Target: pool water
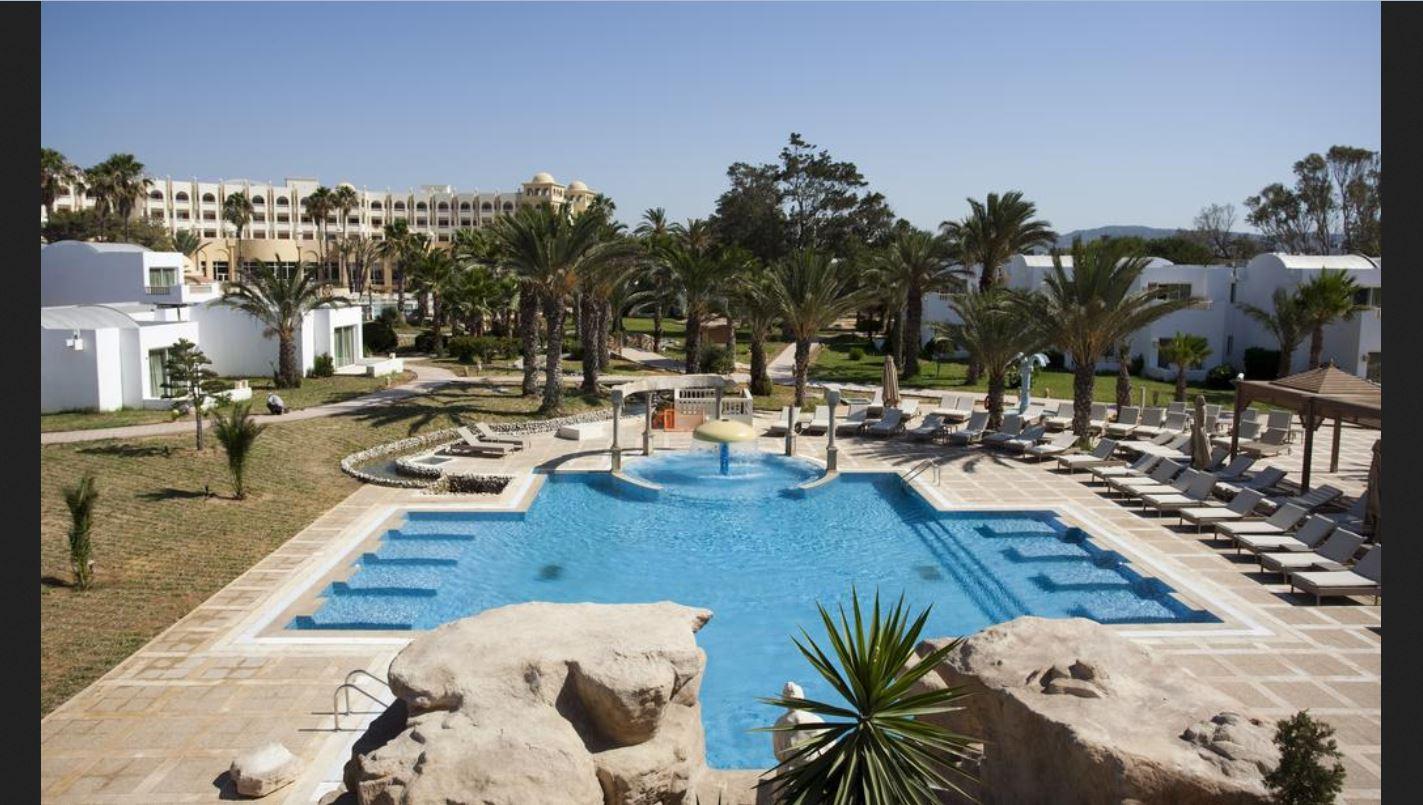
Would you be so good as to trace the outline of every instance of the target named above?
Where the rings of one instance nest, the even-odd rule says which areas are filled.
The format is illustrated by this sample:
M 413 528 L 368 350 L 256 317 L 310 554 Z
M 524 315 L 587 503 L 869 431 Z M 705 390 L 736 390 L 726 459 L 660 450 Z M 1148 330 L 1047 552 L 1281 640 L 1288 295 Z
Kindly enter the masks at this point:
M 810 462 L 757 452 L 734 452 L 724 475 L 714 448 L 628 461 L 627 473 L 665 487 L 652 495 L 602 473 L 552 473 L 527 513 L 409 512 L 400 526 L 385 533 L 376 550 L 362 555 L 350 580 L 330 585 L 319 611 L 288 624 L 293 629 L 425 629 L 493 607 L 527 601 L 627 603 L 666 600 L 712 609 L 714 617 L 697 636 L 709 659 L 701 692 L 709 762 L 719 768 L 766 768 L 773 764 L 769 735 L 748 730 L 773 723 L 780 712 L 755 700 L 778 693 L 787 679 L 801 683 L 811 698 L 833 695 L 790 642 L 802 626 L 825 647 L 815 604 L 847 603 L 852 584 L 868 599 L 876 590 L 892 601 L 902 593 L 914 611 L 933 604 L 924 637 L 963 635 L 1021 615 L 1088 617 L 1104 623 L 1215 622 L 1214 616 L 1169 598 L 1165 584 L 1120 566 L 1121 556 L 1094 545 L 1081 530 L 1066 527 L 1052 511 L 938 512 L 889 473 L 850 473 L 807 495 L 793 489 L 824 472 Z

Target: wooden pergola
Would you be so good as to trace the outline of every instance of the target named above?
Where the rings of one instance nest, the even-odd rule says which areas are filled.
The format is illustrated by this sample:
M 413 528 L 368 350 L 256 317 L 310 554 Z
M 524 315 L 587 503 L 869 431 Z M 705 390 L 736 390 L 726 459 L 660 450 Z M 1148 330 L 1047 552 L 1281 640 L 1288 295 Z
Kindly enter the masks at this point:
M 1231 441 L 1231 458 L 1235 457 L 1238 449 L 1241 415 L 1251 402 L 1262 402 L 1297 412 L 1304 429 L 1304 451 L 1300 484 L 1303 492 L 1309 489 L 1314 432 L 1327 420 L 1334 420 L 1331 454 L 1330 472 L 1337 472 L 1342 422 L 1347 421 L 1364 427 L 1381 429 L 1381 386 L 1328 365 L 1271 381 L 1241 381 L 1237 383 Z

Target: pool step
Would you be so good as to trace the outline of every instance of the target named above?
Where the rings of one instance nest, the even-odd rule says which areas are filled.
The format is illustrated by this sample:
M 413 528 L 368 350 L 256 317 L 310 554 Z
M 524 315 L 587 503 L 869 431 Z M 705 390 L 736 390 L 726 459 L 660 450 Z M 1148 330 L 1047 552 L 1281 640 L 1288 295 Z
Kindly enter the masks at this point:
M 408 623 L 368 621 L 346 621 L 318 622 L 310 615 L 302 615 L 295 617 L 288 628 L 302 630 L 320 629 L 325 630 L 363 630 L 408 631 L 413 629 L 412 624 Z
M 393 542 L 406 541 L 464 542 L 469 542 L 475 539 L 473 534 L 465 534 L 434 532 L 411 532 L 400 529 L 392 529 L 385 534 L 385 539 Z
M 455 558 L 424 556 L 383 556 L 377 553 L 367 552 L 360 555 L 359 563 L 366 566 L 400 566 L 423 567 L 453 566 L 458 564 L 459 560 Z
M 450 576 L 450 568 L 459 566 L 457 562 L 443 563 L 434 565 L 398 563 L 393 564 L 381 563 L 369 563 L 362 561 L 358 569 L 344 581 L 353 590 L 363 590 L 375 588 L 389 588 L 400 589 L 421 588 L 438 589 L 443 586 Z
M 346 582 L 337 581 L 332 583 L 329 592 L 330 597 L 384 597 L 407 598 L 425 598 L 437 596 L 438 592 L 436 588 L 420 587 L 371 586 L 354 586 Z

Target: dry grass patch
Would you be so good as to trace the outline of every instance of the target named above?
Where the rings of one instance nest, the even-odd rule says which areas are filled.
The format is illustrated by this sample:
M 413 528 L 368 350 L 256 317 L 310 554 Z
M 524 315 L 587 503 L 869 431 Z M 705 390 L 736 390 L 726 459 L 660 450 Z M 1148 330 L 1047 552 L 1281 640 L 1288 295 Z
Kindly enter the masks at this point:
M 540 400 L 517 397 L 517 389 L 501 389 L 468 383 L 453 383 L 425 395 L 346 415 L 272 425 L 255 444 L 248 472 L 251 497 L 241 502 L 229 499 L 231 485 L 221 449 L 195 452 L 191 435 L 41 447 L 41 708 L 45 714 L 114 666 L 354 491 L 358 484 L 339 471 L 338 462 L 344 455 L 384 442 L 430 430 L 479 421 L 517 421 L 531 418 Z M 96 473 L 100 493 L 93 534 L 96 583 L 87 593 L 71 589 L 66 535 L 70 520 L 61 492 L 88 471 Z M 569 394 L 565 408 L 570 414 L 607 404 Z

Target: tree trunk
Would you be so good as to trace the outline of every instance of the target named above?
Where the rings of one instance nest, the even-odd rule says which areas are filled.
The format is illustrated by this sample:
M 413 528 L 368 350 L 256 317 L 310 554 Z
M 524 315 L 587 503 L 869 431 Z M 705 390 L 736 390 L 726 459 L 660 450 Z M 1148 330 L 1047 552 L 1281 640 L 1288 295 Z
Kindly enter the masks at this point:
M 281 376 L 283 388 L 298 388 L 301 384 L 301 373 L 296 354 L 296 346 L 293 335 L 279 336 L 279 375 Z
M 1321 365 L 1323 345 L 1324 345 L 1324 328 L 1321 326 L 1316 326 L 1313 330 L 1311 336 L 1308 369 L 1315 369 Z
M 986 262 L 982 268 L 980 279 L 980 291 L 985 291 L 996 285 L 997 275 L 997 266 L 989 266 Z
M 905 377 L 911 377 L 920 371 L 919 356 L 922 345 L 922 293 L 911 288 L 906 304 L 905 318 L 906 351 L 903 365 Z
M 582 355 L 582 378 L 581 391 L 586 394 L 596 394 L 598 389 L 599 360 L 597 340 L 599 329 L 597 310 L 598 303 L 591 294 L 581 294 L 579 307 L 581 311 L 578 322 L 581 328 L 579 332 Z
M 546 299 L 544 309 L 546 322 L 547 346 L 545 366 L 545 385 L 542 404 L 539 410 L 541 414 L 556 414 L 561 408 L 562 390 L 561 348 L 564 322 L 565 324 L 564 299 Z
M 443 304 L 437 296 L 433 298 L 432 309 L 432 319 L 433 335 L 432 344 L 435 355 L 441 357 L 444 353 L 445 341 L 443 333 Z
M 894 358 L 897 369 L 902 377 L 902 369 L 904 360 L 903 353 L 903 336 L 902 317 L 897 313 L 887 319 L 890 323 L 887 334 L 887 340 L 885 354 Z
M 753 395 L 762 396 L 769 396 L 773 391 L 773 386 L 768 374 L 768 364 L 765 352 L 765 334 L 752 331 L 749 344 L 751 381 L 750 386 Z
M 660 352 L 660 349 L 663 336 L 663 306 L 660 300 L 654 304 L 654 312 L 652 336 L 653 342 L 653 352 Z
M 1288 376 L 1291 372 L 1292 364 L 1293 349 L 1286 351 L 1282 343 L 1280 351 L 1280 356 L 1278 361 L 1276 378 L 1280 378 Z
M 615 320 L 610 301 L 604 300 L 599 304 L 597 312 L 597 344 L 598 364 L 600 372 L 606 373 L 609 369 L 611 358 L 609 345 Z
M 971 386 L 977 383 L 981 372 L 981 368 L 977 358 L 970 356 L 968 363 L 965 380 L 965 385 Z
M 1119 412 L 1124 408 L 1130 406 L 1131 378 L 1130 372 L 1129 349 L 1126 344 L 1118 348 L 1118 372 L 1115 391 L 1116 404 Z
M 196 433 L 196 449 L 201 452 L 204 448 L 204 440 L 203 417 L 201 406 L 202 396 L 200 393 L 193 402 Z
M 685 355 L 685 374 L 695 374 L 699 368 L 700 330 L 701 323 L 700 314 L 695 314 L 689 310 L 686 318 Z
M 520 395 L 527 397 L 534 395 L 537 391 L 537 352 L 538 344 L 537 323 L 538 301 L 534 291 L 527 286 L 520 291 L 518 318 L 523 375 Z
M 404 325 L 406 321 L 404 308 L 405 294 L 405 280 L 403 266 L 397 265 L 393 270 L 397 293 L 397 322 Z
M 732 317 L 729 315 L 725 317 L 728 329 L 728 338 L 725 346 L 728 351 L 732 361 L 733 371 L 735 370 L 735 362 L 737 350 L 736 326 Z
M 805 405 L 807 378 L 810 353 L 810 338 L 797 338 L 795 342 L 794 364 L 795 384 L 794 404 L 799 408 Z
M 995 370 L 990 368 L 988 373 L 987 394 L 986 404 L 989 414 L 986 427 L 995 430 L 1002 426 L 1003 401 L 1006 387 L 1006 372 L 1001 369 Z
M 1073 388 L 1074 394 L 1073 422 L 1072 426 L 1074 434 L 1081 438 L 1085 438 L 1089 435 L 1090 419 L 1095 377 L 1095 362 L 1077 362 L 1074 356 L 1075 363 Z

